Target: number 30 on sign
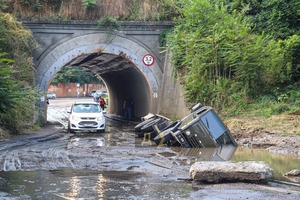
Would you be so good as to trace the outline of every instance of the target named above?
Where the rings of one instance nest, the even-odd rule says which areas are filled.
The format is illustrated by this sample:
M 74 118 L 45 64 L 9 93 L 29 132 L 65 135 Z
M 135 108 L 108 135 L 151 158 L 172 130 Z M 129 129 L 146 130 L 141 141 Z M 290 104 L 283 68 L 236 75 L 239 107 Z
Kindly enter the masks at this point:
M 143 62 L 146 66 L 150 66 L 153 65 L 154 61 L 154 56 L 150 54 L 146 54 L 143 58 Z

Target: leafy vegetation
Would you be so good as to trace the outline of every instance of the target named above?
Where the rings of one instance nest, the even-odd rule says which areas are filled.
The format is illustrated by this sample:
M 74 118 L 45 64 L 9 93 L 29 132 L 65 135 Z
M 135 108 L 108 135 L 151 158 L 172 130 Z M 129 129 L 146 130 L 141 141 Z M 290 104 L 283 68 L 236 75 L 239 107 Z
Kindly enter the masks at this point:
M 298 104 L 290 104 L 299 97 L 299 93 L 295 89 L 299 82 L 299 35 L 290 36 L 287 34 L 285 38 L 279 40 L 271 29 L 256 23 L 254 19 L 259 18 L 260 15 L 266 15 L 262 5 L 253 4 L 256 6 L 261 6 L 257 13 L 249 17 L 250 8 L 254 1 L 245 1 L 248 7 L 242 7 L 241 1 L 232 1 L 226 5 L 222 2 L 211 0 L 180 0 L 182 6 L 180 17 L 176 21 L 176 25 L 173 31 L 168 37 L 168 47 L 171 51 L 173 55 L 175 70 L 179 75 L 184 87 L 187 101 L 191 106 L 198 102 L 202 102 L 228 114 L 239 114 L 253 109 L 259 110 L 262 115 L 267 116 L 284 112 L 291 112 L 296 111 Z M 234 3 L 239 3 L 238 10 L 233 9 Z M 282 27 L 288 28 L 288 25 L 281 23 Z M 272 8 L 269 12 L 275 12 Z M 295 95 L 291 100 L 291 94 Z M 261 30 L 267 30 L 263 33 Z
M 32 45 L 34 44 L 32 36 L 29 31 L 25 30 L 20 23 L 15 20 L 11 15 L 0 13 L 0 136 L 8 132 L 13 133 L 17 133 L 33 122 L 34 116 L 34 108 L 37 96 L 37 92 L 33 87 L 33 74 L 31 52 Z
M 56 85 L 59 83 L 66 84 L 71 83 L 90 84 L 104 84 L 103 81 L 92 72 L 89 70 L 85 68 L 79 67 L 64 67 L 58 72 L 56 74 L 54 78 L 51 83 L 51 84 Z
M 116 17 L 101 17 L 97 22 L 97 27 L 100 29 L 106 29 L 107 33 L 107 37 L 106 42 L 109 43 L 111 39 L 111 38 L 116 32 L 114 31 L 121 31 L 123 29 L 120 22 L 118 21 Z
M 96 0 L 82 0 L 82 5 L 83 5 L 85 9 L 89 9 L 94 8 L 98 5 L 97 4 Z
M 0 9 L 2 8 L 3 11 L 11 13 L 15 16 L 22 19 L 66 20 L 97 20 L 106 17 L 114 17 L 119 20 L 134 20 L 138 21 L 143 20 L 152 20 L 156 21 L 165 20 L 171 20 L 178 13 L 177 8 L 177 0 L 66 0 L 62 1 L 56 0 L 22 0 L 20 1 L 4 0 L 0 5 Z
M 231 10 L 239 10 L 237 11 L 245 10 L 245 14 L 250 18 L 253 23 L 253 30 L 259 33 L 265 32 L 277 39 L 284 39 L 289 36 L 295 35 L 295 34 L 299 35 L 300 31 L 300 26 L 299 22 L 300 14 L 300 2 L 297 0 L 291 0 L 287 1 L 277 0 L 259 1 L 255 0 L 237 0 L 233 1 L 229 0 L 227 4 L 231 5 Z

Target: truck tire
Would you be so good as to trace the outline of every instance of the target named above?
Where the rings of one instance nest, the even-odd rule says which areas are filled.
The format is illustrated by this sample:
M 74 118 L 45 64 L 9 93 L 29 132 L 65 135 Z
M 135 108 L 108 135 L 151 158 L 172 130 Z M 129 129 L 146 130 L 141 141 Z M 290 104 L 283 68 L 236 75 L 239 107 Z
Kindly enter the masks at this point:
M 160 122 L 162 119 L 163 118 L 159 118 L 154 120 L 153 120 L 146 124 L 141 128 L 141 132 L 152 132 L 154 130 L 153 125 L 155 125 L 155 124 Z
M 153 118 L 151 118 L 147 120 L 141 122 L 134 127 L 134 129 L 136 132 L 140 132 L 142 127 L 147 124 L 156 119 L 154 116 Z

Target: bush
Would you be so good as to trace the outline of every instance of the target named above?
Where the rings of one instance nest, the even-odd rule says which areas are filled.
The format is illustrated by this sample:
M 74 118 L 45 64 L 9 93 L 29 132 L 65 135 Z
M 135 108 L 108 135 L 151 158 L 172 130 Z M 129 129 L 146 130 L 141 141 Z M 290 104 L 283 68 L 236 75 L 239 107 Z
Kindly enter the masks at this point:
M 37 100 L 37 90 L 32 87 L 33 73 L 31 54 L 31 45 L 36 43 L 31 43 L 32 39 L 30 32 L 26 30 L 10 15 L 0 13 L 0 87 L 0 126 L 2 131 L 8 131 L 11 133 L 18 133 L 24 128 L 32 124 L 34 117 L 35 103 Z
M 97 4 L 96 0 L 82 0 L 82 5 L 83 5 L 85 9 L 95 8 L 97 5 Z

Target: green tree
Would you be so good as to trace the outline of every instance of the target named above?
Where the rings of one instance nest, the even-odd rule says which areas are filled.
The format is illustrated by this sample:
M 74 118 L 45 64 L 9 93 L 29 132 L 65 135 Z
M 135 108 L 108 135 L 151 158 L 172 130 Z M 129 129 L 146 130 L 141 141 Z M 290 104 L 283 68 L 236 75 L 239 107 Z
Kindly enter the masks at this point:
M 51 83 L 51 84 L 56 85 L 59 83 L 66 84 L 71 83 L 90 84 L 94 83 L 95 84 L 103 84 L 103 81 L 92 72 L 89 70 L 85 68 L 81 67 L 63 67 L 55 76 Z
M 33 119 L 34 118 L 35 102 L 37 102 L 37 90 L 33 88 L 33 71 L 34 71 L 32 62 L 31 53 L 32 44 L 35 44 L 29 31 L 23 28 L 21 24 L 15 20 L 10 14 L 4 14 L 0 12 L 0 132 L 6 130 L 11 133 L 17 133 L 26 127 L 32 125 Z
M 270 35 L 277 39 L 284 39 L 295 34 L 300 35 L 300 0 L 291 0 L 287 1 L 279 0 L 227 0 L 228 4 L 231 5 L 231 10 L 240 10 L 247 9 L 246 15 L 250 17 L 254 25 L 254 31 L 260 33 L 265 32 Z
M 174 30 L 168 37 L 168 45 L 173 55 L 175 61 L 173 66 L 180 72 L 186 93 L 187 101 L 191 106 L 197 102 L 201 102 L 208 105 L 213 105 L 220 109 L 236 104 L 236 97 L 241 96 L 246 101 L 268 90 L 268 85 L 265 84 L 265 78 L 266 70 L 270 64 L 270 59 L 269 38 L 263 35 L 256 35 L 252 32 L 250 20 L 244 14 L 233 11 L 229 13 L 227 7 L 222 4 L 215 1 L 205 0 L 180 0 L 183 6 L 181 11 L 182 17 L 178 19 Z
M 15 79 L 14 76 L 13 70 L 11 67 L 13 60 L 5 58 L 5 54 L 1 50 L 0 57 L 0 137 L 1 135 L 1 129 L 6 130 L 11 133 L 17 133 L 21 131 L 32 123 L 35 104 L 33 103 L 37 101 L 37 92 L 29 86 L 24 86 L 24 82 Z

